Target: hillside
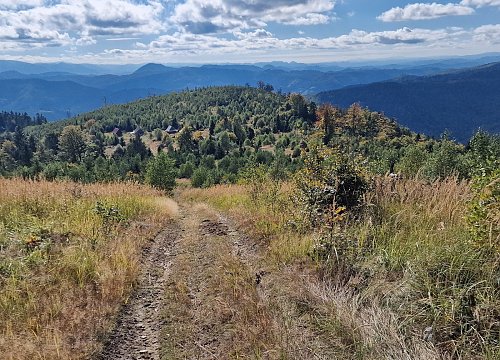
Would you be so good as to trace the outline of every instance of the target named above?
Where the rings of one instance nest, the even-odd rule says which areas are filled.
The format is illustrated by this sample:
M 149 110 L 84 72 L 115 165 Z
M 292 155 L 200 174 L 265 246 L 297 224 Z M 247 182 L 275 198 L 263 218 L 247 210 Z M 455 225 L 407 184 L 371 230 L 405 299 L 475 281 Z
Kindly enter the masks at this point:
M 0 351 L 9 358 L 32 360 L 40 354 L 56 359 L 123 359 L 130 355 L 139 359 L 182 358 L 254 358 L 256 354 L 269 354 L 270 359 L 358 358 L 381 359 L 486 358 L 500 354 L 498 343 L 500 298 L 498 285 L 500 224 L 499 193 L 500 137 L 480 132 L 465 146 L 445 138 L 435 140 L 412 132 L 380 113 L 355 105 L 342 109 L 327 105 L 319 106 L 298 94 L 276 94 L 264 83 L 261 89 L 231 86 L 196 89 L 103 108 L 67 120 L 49 123 L 39 116 L 32 119 L 26 114 L 1 112 L 0 159 Z
M 475 68 L 422 77 L 410 77 L 364 85 L 348 87 L 342 89 L 319 93 L 317 97 L 319 102 L 329 102 L 339 106 L 344 107 L 356 102 L 377 111 L 382 111 L 389 116 L 396 118 L 399 122 L 415 131 L 438 137 L 446 129 L 450 131 L 452 136 L 464 142 L 479 128 L 492 132 L 500 133 L 500 104 L 498 100 L 500 96 L 500 63 L 493 63 Z
M 267 90 L 248 87 L 226 86 L 185 91 L 162 96 L 155 96 L 122 105 L 111 105 L 67 120 L 23 128 L 13 128 L 10 117 L 5 117 L 10 130 L 0 135 L 0 162 L 2 174 L 53 179 L 64 178 L 86 182 L 120 180 L 148 181 L 147 168 L 157 154 L 166 154 L 174 163 L 175 176 L 191 179 L 195 186 L 208 186 L 219 183 L 234 183 L 244 177 L 248 169 L 258 166 L 273 166 L 280 177 L 295 171 L 302 164 L 304 152 L 317 142 L 340 149 L 350 159 L 363 158 L 363 164 L 373 173 L 401 172 L 408 176 L 419 174 L 432 179 L 456 173 L 463 177 L 471 176 L 470 158 L 474 156 L 469 149 L 446 139 L 436 140 L 412 132 L 384 115 L 356 105 L 345 109 L 317 105 L 298 94 L 283 95 Z M 26 124 L 40 123 L 42 119 L 26 119 Z M 486 136 L 478 133 L 479 138 Z
M 145 181 L 146 169 L 152 154 L 164 152 L 173 160 L 180 177 L 194 178 L 198 186 L 237 181 L 247 168 L 260 164 L 268 166 L 274 163 L 279 164 L 280 172 L 292 171 L 301 164 L 301 153 L 308 148 L 308 137 L 322 128 L 326 132 L 322 142 L 335 144 L 355 153 L 369 155 L 375 171 L 382 173 L 392 170 L 403 153 L 400 148 L 418 142 L 427 142 L 425 136 L 419 137 L 380 114 L 356 106 L 346 110 L 319 108 L 299 94 L 284 95 L 256 88 L 228 86 L 199 89 L 153 97 L 122 105 L 113 105 L 66 120 L 20 129 L 12 129 L 0 136 L 0 161 L 3 175 L 23 173 L 27 176 L 42 176 L 46 178 L 68 178 L 85 182 L 133 179 Z M 167 132 L 169 126 L 180 132 Z
M 87 72 L 94 68 L 87 69 L 84 65 L 79 71 L 73 69 L 78 65 L 56 67 L 42 66 L 24 66 L 18 66 L 19 70 L 8 70 L 0 73 L 0 110 L 22 112 L 26 111 L 30 114 L 43 113 L 50 121 L 65 118 L 68 111 L 74 115 L 93 110 L 105 104 L 120 104 L 153 95 L 158 95 L 185 89 L 211 86 L 256 84 L 262 80 L 285 93 L 296 92 L 311 95 L 322 91 L 341 88 L 349 85 L 369 83 L 406 75 L 416 75 L 431 74 L 441 70 L 441 67 L 417 66 L 391 68 L 387 67 L 378 68 L 374 67 L 348 68 L 331 71 L 311 65 L 299 70 L 289 69 L 272 66 L 230 65 L 212 65 L 176 68 L 155 64 L 147 64 L 132 73 L 119 75 L 99 72 L 96 76 Z M 44 69 L 51 70 L 46 72 L 24 73 L 22 71 L 39 71 Z

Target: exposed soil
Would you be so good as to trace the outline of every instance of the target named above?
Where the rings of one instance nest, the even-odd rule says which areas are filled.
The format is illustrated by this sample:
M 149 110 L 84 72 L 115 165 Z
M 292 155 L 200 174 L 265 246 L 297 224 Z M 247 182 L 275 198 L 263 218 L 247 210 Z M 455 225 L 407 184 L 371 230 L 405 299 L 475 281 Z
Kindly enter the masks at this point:
M 180 231 L 177 223 L 172 223 L 159 233 L 143 251 L 142 271 L 138 281 L 138 285 L 128 302 L 122 309 L 118 316 L 116 326 L 108 340 L 101 355 L 96 358 L 108 360 L 116 359 L 153 360 L 160 360 L 160 340 L 159 336 L 162 326 L 160 314 L 163 306 L 164 290 L 171 268 L 172 260 L 175 256 L 175 250 L 179 244 Z
M 310 279 L 292 271 L 300 269 L 276 269 L 267 264 L 263 254 L 265 250 L 242 233 L 232 221 L 206 205 L 201 204 L 191 205 L 181 207 L 178 219 L 161 232 L 144 252 L 143 270 L 136 290 L 128 303 L 119 315 L 115 330 L 111 335 L 99 359 L 285 359 L 323 359 L 332 358 L 332 354 L 311 328 L 310 312 L 304 310 L 302 304 L 308 300 L 303 288 Z
M 257 290 L 254 267 L 242 260 L 243 252 L 236 247 L 234 240 L 237 236 L 236 231 L 216 212 L 204 205 L 195 205 L 181 210 L 181 222 L 184 230 L 182 240 L 182 251 L 173 263 L 173 270 L 166 289 L 165 316 L 163 357 L 167 359 L 207 359 L 256 358 L 256 354 L 272 351 L 275 343 L 275 335 L 269 311 L 261 301 Z

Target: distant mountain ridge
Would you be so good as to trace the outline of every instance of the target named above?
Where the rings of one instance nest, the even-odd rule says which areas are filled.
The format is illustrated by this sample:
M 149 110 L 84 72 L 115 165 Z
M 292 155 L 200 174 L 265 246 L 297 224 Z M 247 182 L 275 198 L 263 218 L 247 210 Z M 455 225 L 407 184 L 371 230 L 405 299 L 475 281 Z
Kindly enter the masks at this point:
M 319 102 L 327 102 L 344 107 L 356 102 L 377 111 L 383 111 L 386 115 L 396 118 L 398 122 L 418 132 L 422 132 L 431 135 L 438 136 L 446 129 L 450 131 L 452 136 L 461 141 L 465 141 L 479 128 L 500 134 L 500 62 L 497 62 L 468 69 L 451 71 L 431 76 L 413 77 L 408 77 L 362 85 L 350 86 L 345 88 L 319 93 L 316 97 Z
M 275 86 L 275 90 L 280 90 L 285 93 L 298 92 L 307 95 L 312 95 L 322 91 L 341 88 L 348 85 L 369 83 L 405 75 L 419 75 L 433 73 L 441 69 L 431 68 L 378 69 L 374 68 L 344 69 L 336 71 L 324 71 L 307 69 L 299 70 L 289 70 L 248 65 L 209 65 L 177 68 L 156 64 L 146 64 L 129 74 L 123 75 L 110 74 L 92 75 L 69 73 L 65 67 L 52 71 L 33 74 L 25 74 L 16 70 L 0 72 L 0 110 L 27 112 L 31 114 L 41 112 L 50 120 L 65 118 L 68 112 L 73 115 L 91 110 L 106 104 L 123 103 L 152 95 L 159 95 L 190 88 L 230 85 L 256 85 L 260 80 Z M 74 94 L 79 94 L 76 101 Z
M 426 61 L 420 60 L 397 63 L 375 63 L 370 66 L 346 68 L 337 63 L 308 64 L 276 62 L 255 64 L 231 64 L 175 67 L 152 63 L 141 66 L 125 65 L 31 64 L 0 60 L 0 80 L 0 110 L 26 112 L 31 115 L 41 113 L 50 120 L 61 119 L 93 110 L 106 105 L 124 103 L 154 95 L 160 95 L 182 90 L 212 86 L 237 85 L 255 85 L 260 81 L 271 84 L 275 90 L 285 93 L 296 92 L 309 96 L 316 96 L 321 101 L 331 101 L 344 107 L 358 101 L 376 110 L 382 110 L 413 130 L 427 133 L 437 136 L 447 128 L 460 140 L 468 138 L 475 128 L 481 127 L 491 131 L 498 131 L 496 96 L 499 86 L 489 84 L 497 77 L 495 68 L 487 65 L 464 70 L 454 69 L 467 64 L 476 64 L 486 60 L 500 58 L 499 54 L 491 54 L 487 56 Z M 492 95 L 478 96 L 489 88 Z M 473 99 L 472 106 L 465 106 L 469 101 L 469 97 Z M 127 69 L 131 70 L 125 74 L 118 73 Z M 443 101 L 443 94 L 449 97 Z M 105 73 L 107 69 L 115 73 Z M 455 88 L 452 83 L 458 84 Z

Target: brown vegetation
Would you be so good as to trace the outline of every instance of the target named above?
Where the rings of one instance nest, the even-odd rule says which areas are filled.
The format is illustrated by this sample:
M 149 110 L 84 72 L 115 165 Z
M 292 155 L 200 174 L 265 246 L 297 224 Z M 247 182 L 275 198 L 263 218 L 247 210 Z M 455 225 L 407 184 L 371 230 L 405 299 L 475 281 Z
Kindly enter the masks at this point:
M 374 179 L 365 197 L 363 208 L 341 219 L 337 226 L 324 226 L 320 223 L 312 228 L 300 221 L 306 217 L 298 203 L 294 186 L 272 182 L 213 187 L 209 189 L 183 191 L 181 199 L 206 202 L 229 214 L 250 237 L 259 244 L 263 267 L 268 271 L 260 286 L 265 296 L 266 307 L 270 309 L 276 334 L 280 334 L 283 341 L 274 343 L 275 349 L 279 349 L 285 358 L 293 358 L 299 354 L 305 359 L 320 354 L 329 357 L 380 359 L 479 358 L 494 359 L 499 355 L 498 338 L 500 327 L 497 275 L 499 270 L 499 254 L 474 241 L 466 220 L 468 205 L 472 197 L 469 183 L 452 178 L 431 182 L 416 180 L 396 180 L 382 177 Z M 310 353 L 304 352 L 304 346 L 315 350 Z
M 174 210 L 169 202 L 162 200 L 160 193 L 139 185 L 129 184 L 84 185 L 67 182 L 33 182 L 14 179 L 0 179 L 0 351 L 4 359 L 72 359 L 85 358 L 99 349 L 102 337 L 112 326 L 113 318 L 121 303 L 127 300 L 136 279 L 142 247 L 147 239 L 154 236 Z

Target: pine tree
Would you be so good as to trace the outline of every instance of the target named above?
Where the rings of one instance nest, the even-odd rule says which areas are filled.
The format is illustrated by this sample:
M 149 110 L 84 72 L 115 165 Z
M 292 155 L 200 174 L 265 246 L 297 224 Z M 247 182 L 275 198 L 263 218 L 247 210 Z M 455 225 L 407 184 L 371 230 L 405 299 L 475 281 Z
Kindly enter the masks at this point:
M 150 185 L 161 190 L 170 191 L 174 189 L 176 182 L 176 176 L 175 161 L 167 156 L 168 155 L 162 152 L 156 157 L 148 162 L 146 173 L 146 182 Z

